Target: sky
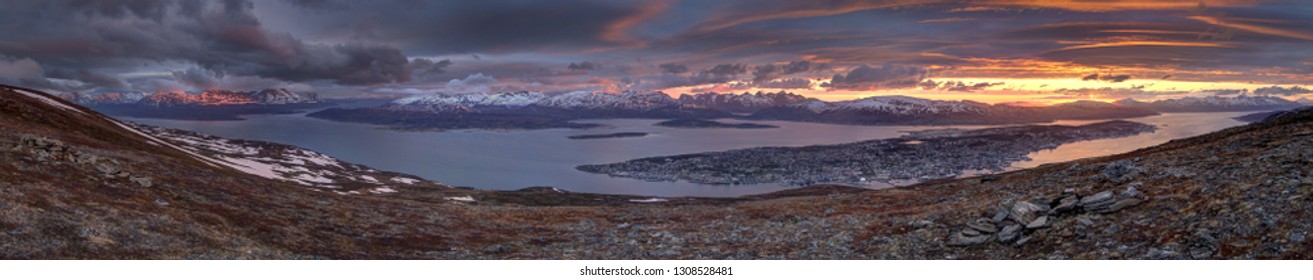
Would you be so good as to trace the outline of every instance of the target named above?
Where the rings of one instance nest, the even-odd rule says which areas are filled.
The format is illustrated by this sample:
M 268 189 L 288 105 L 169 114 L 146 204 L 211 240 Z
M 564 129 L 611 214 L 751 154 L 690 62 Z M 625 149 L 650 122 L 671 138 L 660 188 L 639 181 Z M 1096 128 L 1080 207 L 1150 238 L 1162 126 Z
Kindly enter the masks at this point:
M 1126 98 L 1151 100 L 1189 96 L 1269 95 L 1292 99 L 1313 97 L 1313 2 L 1240 0 L 1172 1 L 1067 0 L 903 1 L 623 1 L 546 1 L 290 0 L 286 1 L 206 0 L 0 0 L 0 82 L 60 92 L 251 90 L 279 87 L 336 97 L 401 94 L 533 91 L 554 94 L 576 91 L 662 91 L 673 96 L 688 93 L 791 92 L 826 100 L 844 100 L 876 95 L 905 95 L 930 99 L 1043 104 L 1081 100 L 1111 101 Z

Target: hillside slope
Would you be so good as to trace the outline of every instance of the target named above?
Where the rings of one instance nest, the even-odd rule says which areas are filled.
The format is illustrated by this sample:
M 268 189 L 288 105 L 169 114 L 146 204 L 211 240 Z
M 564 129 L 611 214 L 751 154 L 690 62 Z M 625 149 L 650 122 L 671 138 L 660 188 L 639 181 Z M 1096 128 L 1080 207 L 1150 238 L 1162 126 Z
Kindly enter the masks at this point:
M 1308 220 L 1313 194 L 1313 111 L 1303 110 L 1261 122 L 1118 155 L 1054 164 L 987 177 L 939 181 L 902 188 L 871 191 L 837 186 L 819 186 L 734 199 L 624 197 L 575 194 L 544 187 L 503 193 L 443 187 L 399 188 L 397 193 L 346 195 L 245 173 L 182 150 L 142 135 L 99 114 L 40 93 L 4 87 L 0 93 L 0 171 L 0 258 L 550 258 L 606 259 L 625 258 L 783 258 L 802 259 L 1087 258 L 1208 259 L 1263 258 L 1309 259 L 1313 253 Z M 1014 235 L 998 243 L 998 232 L 1011 228 Z M 1014 221 L 1039 225 L 1032 229 L 1018 229 Z M 108 161 L 112 173 L 97 166 Z

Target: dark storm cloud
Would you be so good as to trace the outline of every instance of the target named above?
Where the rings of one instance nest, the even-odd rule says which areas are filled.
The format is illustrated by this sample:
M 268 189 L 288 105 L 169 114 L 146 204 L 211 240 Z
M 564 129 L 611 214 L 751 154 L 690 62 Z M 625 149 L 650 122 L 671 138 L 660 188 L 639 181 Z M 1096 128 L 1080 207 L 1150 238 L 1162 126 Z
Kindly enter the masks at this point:
M 1213 91 L 1214 95 L 1220 95 L 1224 96 L 1235 95 L 1245 94 L 1249 92 L 1249 90 L 1245 89 L 1223 89 L 1221 90 L 1215 90 Z
M 1132 78 L 1131 76 L 1126 74 L 1113 75 L 1111 74 L 1103 75 L 1097 74 L 1090 74 L 1082 77 L 1081 80 L 1086 81 L 1095 81 L 1093 80 L 1101 81 L 1105 81 L 1115 83 L 1123 82 L 1128 80 Z
M 823 64 L 814 64 L 809 61 L 792 61 L 786 64 L 767 64 L 754 66 L 752 72 L 754 82 L 760 83 L 776 79 L 783 75 L 787 75 L 821 69 L 825 67 Z
M 823 85 L 823 86 L 835 89 L 865 89 L 888 88 L 900 88 L 914 86 L 927 76 L 930 72 L 923 67 L 907 65 L 886 64 L 882 66 L 874 67 L 867 65 L 862 65 L 853 69 L 846 74 L 837 74 L 833 76 L 831 82 Z
M 1313 93 L 1313 89 L 1298 86 L 1286 87 L 1285 88 L 1277 86 L 1270 86 L 1268 87 L 1258 88 L 1252 91 L 1254 94 L 1261 95 L 1271 95 L 1292 96 L 1296 95 Z
M 958 91 L 959 92 L 971 92 L 979 90 L 983 90 L 989 87 L 1003 85 L 1003 82 L 980 82 L 972 84 L 965 83 L 961 81 L 949 81 L 939 82 L 927 79 L 919 83 L 918 86 L 926 90 Z
M 719 64 L 698 73 L 689 80 L 694 84 L 722 83 L 734 80 L 739 75 L 747 72 L 747 66 L 742 64 Z
M 437 74 L 446 72 L 446 69 L 454 63 L 448 59 L 444 59 L 436 62 L 432 60 L 423 58 L 418 58 L 411 61 L 409 66 L 412 70 L 413 74 L 419 75 L 422 74 Z
M 570 63 L 566 68 L 572 71 L 583 71 L 594 70 L 596 66 L 591 62 L 586 61 L 578 63 Z
M 178 71 L 172 72 L 172 75 L 176 81 L 196 88 L 207 89 L 214 88 L 219 85 L 219 79 L 215 77 L 215 73 L 206 70 L 195 68 L 190 68 L 183 71 Z
M 811 81 L 807 79 L 799 78 L 788 78 L 790 79 L 777 80 L 773 80 L 755 84 L 756 87 L 763 88 L 786 89 L 800 89 L 811 88 Z
M 219 2 L 194 1 L 48 1 L 15 3 L 0 13 L 0 54 L 39 60 L 55 77 L 108 86 L 123 87 L 116 78 L 103 75 L 99 71 L 81 72 L 87 69 L 119 70 L 162 62 L 189 63 L 213 72 L 296 81 L 327 80 L 342 84 L 362 85 L 406 81 L 410 77 L 409 60 L 396 48 L 381 44 L 361 43 L 327 44 L 307 43 L 289 34 L 266 30 L 252 12 L 253 6 L 250 2 L 232 0 Z
M 681 74 L 689 71 L 688 67 L 685 65 L 673 63 L 666 63 L 658 65 L 658 66 L 663 73 L 677 74 Z
M 297 16 L 297 22 L 309 37 L 336 38 L 367 34 L 373 39 L 397 43 L 409 54 L 431 56 L 475 52 L 487 53 L 548 50 L 562 50 L 575 51 L 580 49 L 623 46 L 629 44 L 625 40 L 642 38 L 634 37 L 629 27 L 660 14 L 663 1 L 533 1 L 512 0 L 508 1 L 371 1 L 367 3 L 326 1 L 294 1 L 292 6 L 312 10 L 316 12 Z M 319 6 L 340 3 L 350 7 L 346 9 L 324 9 Z M 295 10 L 286 10 L 281 12 L 300 14 Z
M 107 89 L 120 90 L 130 89 L 130 87 L 125 81 L 115 76 L 110 75 L 85 69 L 71 70 L 56 69 L 48 73 L 48 77 L 80 81 L 91 85 Z

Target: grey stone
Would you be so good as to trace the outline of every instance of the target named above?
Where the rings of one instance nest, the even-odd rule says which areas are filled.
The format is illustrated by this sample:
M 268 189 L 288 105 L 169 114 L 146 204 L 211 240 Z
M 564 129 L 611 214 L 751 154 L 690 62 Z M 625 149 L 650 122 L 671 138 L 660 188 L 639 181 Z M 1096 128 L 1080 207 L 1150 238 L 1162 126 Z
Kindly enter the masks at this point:
M 1029 242 L 1032 238 L 1031 236 L 1023 236 L 1014 243 L 1015 245 L 1019 246 L 1024 245 Z
M 1095 224 L 1094 223 L 1089 217 L 1085 216 L 1080 216 L 1076 218 L 1077 223 L 1078 223 L 1084 226 L 1092 226 Z
M 130 181 L 137 184 L 142 187 L 150 187 L 153 185 L 151 179 L 146 177 L 134 176 L 133 176 L 129 178 Z
M 1015 225 L 1011 225 L 1005 226 L 1002 230 L 998 232 L 997 236 L 999 243 L 1006 243 L 1015 241 L 1020 235 L 1022 226 L 1013 224 Z
M 968 246 L 972 245 L 981 244 L 989 241 L 991 237 L 990 235 L 968 236 L 964 235 L 960 232 L 951 236 L 948 242 L 948 246 Z
M 1111 201 L 1114 197 L 1113 193 L 1109 191 L 1104 191 L 1083 198 L 1078 202 L 1082 207 L 1086 207 L 1088 205 L 1099 203 L 1107 201 Z
M 913 227 L 920 229 L 918 228 L 925 228 L 930 227 L 935 225 L 935 223 L 927 220 L 918 220 L 908 223 Z
M 1143 184 L 1139 182 L 1135 182 L 1127 185 L 1127 189 L 1120 194 L 1120 198 L 1140 198 L 1145 197 L 1145 194 L 1138 190 L 1139 187 L 1142 187 Z
M 1052 210 L 1052 212 L 1057 213 L 1064 213 L 1073 211 L 1077 208 L 1079 201 L 1080 201 L 1078 197 L 1074 195 L 1066 196 L 1059 199 L 1057 205 Z
M 1042 207 L 1026 201 L 1018 201 L 1013 206 L 1010 211 L 1009 217 L 1020 224 L 1028 224 L 1038 216 L 1040 211 L 1046 210 Z
M 1009 214 L 1008 208 L 1002 205 L 1000 205 L 995 208 L 995 212 L 991 218 L 991 222 L 995 224 L 999 224 L 1006 220 Z
M 120 170 L 119 169 L 111 164 L 102 162 L 103 163 L 97 163 L 95 166 L 96 170 L 100 171 L 102 174 L 106 174 L 107 175 L 116 173 Z
M 1148 259 L 1179 259 L 1180 254 L 1176 252 L 1171 250 L 1167 250 L 1156 248 L 1152 248 L 1147 252 L 1146 257 Z
M 998 228 L 988 220 L 980 219 L 975 221 L 966 223 L 966 225 L 971 228 L 984 233 L 993 233 L 998 231 Z
M 1034 229 L 1045 228 L 1049 226 L 1049 216 L 1041 216 L 1030 223 L 1026 224 L 1026 229 Z
M 964 235 L 969 236 L 977 236 L 981 235 L 981 232 L 978 231 L 973 229 L 967 228 L 968 229 L 964 229 L 960 232 Z
M 1123 209 L 1137 205 L 1143 202 L 1143 201 L 1137 198 L 1125 198 L 1127 199 L 1122 199 L 1108 206 L 1106 211 L 1103 212 L 1110 213 L 1119 211 Z

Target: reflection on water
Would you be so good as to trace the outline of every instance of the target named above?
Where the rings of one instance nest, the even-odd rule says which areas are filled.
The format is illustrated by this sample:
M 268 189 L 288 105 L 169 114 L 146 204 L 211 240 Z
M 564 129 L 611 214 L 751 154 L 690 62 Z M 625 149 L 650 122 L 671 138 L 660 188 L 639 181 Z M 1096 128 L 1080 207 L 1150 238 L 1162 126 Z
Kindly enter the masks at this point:
M 1158 130 L 1153 133 L 1142 134 L 1129 137 L 1076 142 L 1062 145 L 1054 149 L 1035 152 L 1028 155 L 1032 160 L 1014 163 L 1013 168 L 1029 168 L 1048 163 L 1062 162 L 1077 159 L 1129 152 L 1137 149 L 1161 144 L 1174 139 L 1191 137 L 1235 126 L 1245 124 L 1232 118 L 1248 114 L 1254 112 L 1228 112 L 1224 113 L 1179 113 L 1131 119 L 1126 120 L 1149 124 L 1157 126 Z M 1061 121 L 1057 124 L 1074 125 L 1090 123 L 1090 121 Z
M 855 126 L 786 122 L 759 122 L 780 126 L 775 129 L 686 129 L 652 126 L 657 120 L 593 120 L 581 122 L 600 123 L 606 127 L 584 130 L 570 129 L 516 130 L 507 131 L 463 130 L 440 132 L 398 132 L 367 125 L 326 121 L 295 115 L 258 115 L 243 121 L 188 121 L 126 118 L 135 122 L 201 132 L 225 137 L 268 141 L 305 147 L 345 160 L 385 170 L 412 174 L 452 185 L 505 190 L 537 186 L 551 186 L 578 192 L 671 196 L 735 196 L 776 191 L 791 187 L 780 185 L 711 186 L 680 182 L 650 182 L 582 172 L 573 169 L 577 165 L 618 162 L 637 158 L 766 146 L 796 146 L 843 143 L 902 136 L 906 131 L 946 128 L 980 129 L 985 126 Z M 1127 151 L 1164 142 L 1170 139 L 1201 134 L 1240 123 L 1229 119 L 1244 113 L 1176 114 L 1134 119 L 1160 126 L 1160 130 L 1152 134 L 1116 139 L 1100 140 L 1064 145 L 1052 150 L 1032 154 L 1033 161 L 1017 164 L 1024 166 Z M 644 137 L 573 140 L 567 136 L 582 134 L 604 134 L 618 132 L 648 132 Z

